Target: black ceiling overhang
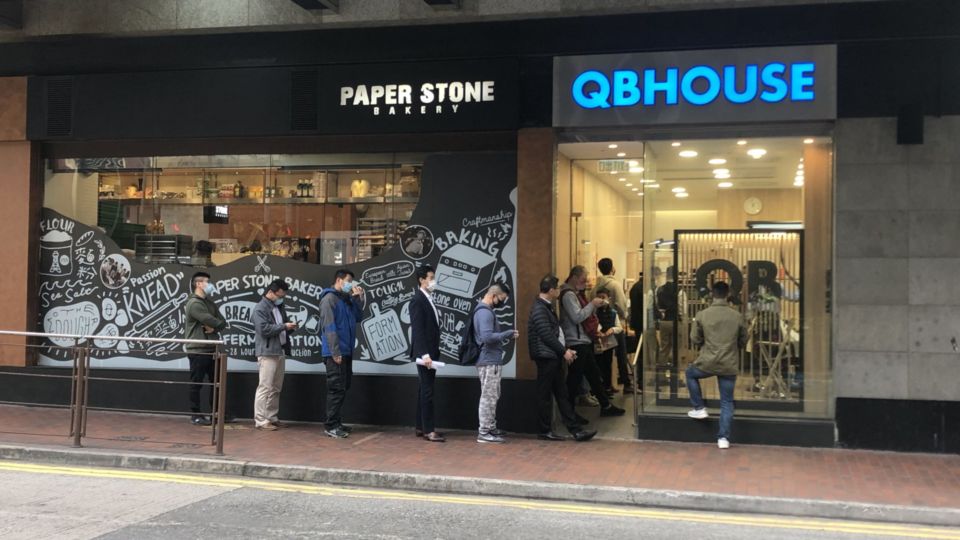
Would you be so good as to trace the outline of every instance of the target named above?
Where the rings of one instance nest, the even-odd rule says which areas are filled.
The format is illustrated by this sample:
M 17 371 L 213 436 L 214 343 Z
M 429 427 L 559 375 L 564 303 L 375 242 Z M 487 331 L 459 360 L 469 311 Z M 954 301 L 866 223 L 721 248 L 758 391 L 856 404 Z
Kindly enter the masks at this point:
M 339 10 L 339 0 L 290 0 L 304 9 L 309 10 L 328 10 L 336 12 Z
M 0 29 L 21 29 L 23 21 L 23 9 L 22 0 L 0 0 Z

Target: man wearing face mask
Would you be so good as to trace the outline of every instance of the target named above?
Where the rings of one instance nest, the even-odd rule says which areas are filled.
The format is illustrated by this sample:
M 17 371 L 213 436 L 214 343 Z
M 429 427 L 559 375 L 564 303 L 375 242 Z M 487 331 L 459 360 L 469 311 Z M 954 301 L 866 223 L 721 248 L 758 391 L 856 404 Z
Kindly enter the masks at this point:
M 501 373 L 504 351 L 504 343 L 508 340 L 516 339 L 519 335 L 518 331 L 509 329 L 502 332 L 494 311 L 504 305 L 510 294 L 509 288 L 503 284 L 494 284 L 489 289 L 473 313 L 473 323 L 476 340 L 480 346 L 480 354 L 476 364 L 481 385 L 481 394 L 478 411 L 479 421 L 479 431 L 477 441 L 481 443 L 504 443 L 503 432 L 496 426 L 496 410 L 501 388 Z
M 279 399 L 285 371 L 285 356 L 290 354 L 290 336 L 297 327 L 296 323 L 288 321 L 283 304 L 289 285 L 284 280 L 276 279 L 269 285 L 262 299 L 254 308 L 252 317 L 255 333 L 255 353 L 258 359 L 259 373 L 259 383 L 255 396 L 254 410 L 255 428 L 274 432 L 281 426 L 278 419 L 279 407 Z
M 217 305 L 209 298 L 216 293 L 216 288 L 210 281 L 210 275 L 204 272 L 197 272 L 191 277 L 192 292 L 185 305 L 184 339 L 220 341 L 220 332 L 228 326 Z M 201 414 L 200 396 L 205 378 L 209 383 L 213 383 L 215 374 L 215 363 L 214 354 L 216 350 L 216 344 L 190 344 L 185 346 L 189 362 L 191 383 L 189 393 L 192 415 L 189 421 L 195 425 L 207 426 L 212 424 L 210 417 Z M 209 404 L 212 412 L 213 402 L 213 391 L 211 387 Z
M 322 331 L 322 353 L 326 369 L 327 389 L 325 434 L 334 438 L 346 438 L 353 429 L 342 424 L 341 409 L 352 381 L 352 357 L 356 336 L 356 325 L 361 318 L 365 303 L 364 293 L 361 287 L 354 284 L 354 273 L 348 269 L 341 269 L 336 272 L 333 286 L 322 291 L 319 304 L 320 324 Z
M 430 442 L 445 442 L 445 438 L 435 431 L 434 418 L 434 404 L 433 400 L 436 371 L 432 362 L 440 358 L 440 337 L 439 314 L 433 302 L 432 293 L 436 289 L 435 271 L 430 265 L 423 265 L 416 269 L 418 288 L 410 302 L 409 309 L 411 324 L 411 342 L 410 355 L 416 364 L 419 381 L 416 421 L 416 435 Z

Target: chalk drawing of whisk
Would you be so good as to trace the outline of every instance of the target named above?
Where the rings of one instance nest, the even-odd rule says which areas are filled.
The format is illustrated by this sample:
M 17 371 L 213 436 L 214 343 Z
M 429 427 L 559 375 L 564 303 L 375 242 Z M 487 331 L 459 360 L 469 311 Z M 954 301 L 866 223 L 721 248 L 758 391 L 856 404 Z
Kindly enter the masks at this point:
M 267 256 L 265 255 L 263 256 L 257 256 L 258 261 L 259 261 L 255 268 L 254 267 L 254 272 L 262 271 L 267 273 L 271 272 L 271 268 L 267 264 Z

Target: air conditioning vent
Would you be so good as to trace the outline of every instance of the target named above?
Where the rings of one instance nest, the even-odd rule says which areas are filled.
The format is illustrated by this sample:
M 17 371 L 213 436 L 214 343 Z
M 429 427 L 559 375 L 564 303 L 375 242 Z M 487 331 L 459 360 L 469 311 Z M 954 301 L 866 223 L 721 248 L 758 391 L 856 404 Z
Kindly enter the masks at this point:
M 318 127 L 318 74 L 316 70 L 308 71 L 295 71 L 291 73 L 291 131 L 315 131 Z
M 72 135 L 73 111 L 73 78 L 59 78 L 57 79 L 47 79 L 46 84 L 46 135 L 52 137 L 63 137 Z

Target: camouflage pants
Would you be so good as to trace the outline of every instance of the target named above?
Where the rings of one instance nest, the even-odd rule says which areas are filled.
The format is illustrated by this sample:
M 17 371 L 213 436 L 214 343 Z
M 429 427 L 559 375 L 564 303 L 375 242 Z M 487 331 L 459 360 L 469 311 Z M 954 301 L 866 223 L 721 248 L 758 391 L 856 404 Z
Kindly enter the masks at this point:
M 481 384 L 481 394 L 478 413 L 479 419 L 479 433 L 484 434 L 488 433 L 496 429 L 496 410 L 501 390 L 501 378 L 502 366 L 498 365 L 489 365 L 485 366 L 478 366 L 479 379 Z

